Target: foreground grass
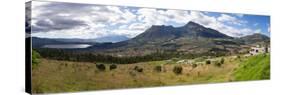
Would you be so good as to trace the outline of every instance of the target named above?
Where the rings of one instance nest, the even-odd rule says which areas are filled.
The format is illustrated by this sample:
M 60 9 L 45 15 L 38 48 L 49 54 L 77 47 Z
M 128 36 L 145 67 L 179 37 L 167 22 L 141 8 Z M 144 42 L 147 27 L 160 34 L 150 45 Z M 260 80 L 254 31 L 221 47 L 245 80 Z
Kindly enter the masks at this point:
M 262 55 L 253 56 L 249 58 L 249 59 L 242 63 L 241 64 L 237 69 L 234 74 L 235 78 L 235 80 L 239 81 L 250 80 L 255 80 L 270 79 L 270 55 L 268 54 L 260 54 Z
M 61 61 L 46 59 L 40 59 L 40 63 L 37 67 L 33 69 L 32 74 L 32 93 L 52 93 L 63 92 L 84 91 L 91 90 L 112 89 L 144 87 L 165 86 L 177 85 L 192 84 L 209 83 L 226 82 L 231 81 L 240 80 L 240 77 L 245 77 L 244 72 L 249 72 L 246 70 L 238 69 L 237 67 L 241 68 L 243 60 L 247 60 L 249 59 L 245 58 L 241 61 L 241 59 L 230 57 L 224 57 L 225 61 L 222 65 L 218 67 L 214 64 L 199 64 L 195 67 L 192 66 L 192 64 L 183 64 L 174 62 L 173 64 L 169 64 L 165 61 L 158 61 L 144 62 L 132 64 L 118 64 L 116 69 L 112 70 L 109 70 L 109 64 L 105 64 L 107 70 L 103 71 L 98 70 L 95 63 L 85 62 L 79 62 Z M 178 75 L 173 72 L 173 67 L 178 66 L 184 67 L 182 73 Z M 155 72 L 155 67 L 160 65 L 164 69 L 160 72 Z M 142 73 L 134 70 L 135 65 L 143 69 Z M 251 72 L 258 72 L 263 66 L 257 66 L 259 67 L 253 68 L 253 70 L 257 69 L 258 71 L 248 71 Z M 256 77 L 251 77 L 251 79 L 261 79 Z M 205 63 L 205 59 L 200 62 L 197 63 Z M 260 76 L 253 73 L 251 76 Z M 233 80 L 233 72 L 235 72 L 235 77 Z M 214 58 L 213 60 L 220 59 L 222 58 Z M 266 63 L 268 61 L 262 61 L 262 63 Z M 255 60 L 250 58 L 250 60 Z M 256 63 L 260 61 L 255 61 Z M 238 71 L 233 71 L 236 69 Z M 269 56 L 265 57 L 268 58 Z M 241 64 L 241 66 L 238 65 Z

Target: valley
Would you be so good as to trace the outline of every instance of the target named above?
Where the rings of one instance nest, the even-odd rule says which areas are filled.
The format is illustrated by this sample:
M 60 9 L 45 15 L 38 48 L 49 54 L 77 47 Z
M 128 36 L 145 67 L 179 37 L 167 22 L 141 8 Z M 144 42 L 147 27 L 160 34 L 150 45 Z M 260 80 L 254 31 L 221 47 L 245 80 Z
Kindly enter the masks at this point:
M 117 89 L 129 88 L 146 87 L 166 86 L 192 84 L 214 83 L 229 82 L 252 80 L 263 80 L 270 79 L 270 37 L 257 33 L 241 37 L 232 37 L 210 28 L 208 28 L 194 22 L 188 22 L 186 25 L 178 27 L 159 25 L 154 25 L 135 37 L 128 39 L 121 37 L 121 40 L 114 42 L 108 42 L 104 39 L 99 41 L 92 39 L 56 39 L 32 37 L 32 93 L 47 93 L 68 92 L 92 90 Z M 80 48 L 79 45 L 86 45 L 87 47 Z M 48 45 L 53 47 L 43 47 Z

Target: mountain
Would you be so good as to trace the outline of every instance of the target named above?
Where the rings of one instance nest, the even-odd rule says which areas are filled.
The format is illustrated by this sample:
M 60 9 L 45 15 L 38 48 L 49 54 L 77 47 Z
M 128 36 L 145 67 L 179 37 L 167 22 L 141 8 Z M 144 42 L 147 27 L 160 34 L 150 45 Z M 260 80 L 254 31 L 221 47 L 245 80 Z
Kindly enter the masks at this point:
M 125 36 L 119 35 L 110 35 L 112 36 L 107 36 L 94 39 L 96 43 L 97 42 L 102 43 L 106 42 L 110 42 L 114 43 L 124 41 L 131 39 Z
M 69 43 L 91 43 L 95 42 L 95 39 L 86 39 L 72 38 L 53 38 L 50 40 L 55 40 L 60 42 Z M 47 37 L 47 39 L 48 39 L 48 38 Z M 49 37 L 49 39 L 50 39 L 50 38 Z
M 40 48 L 44 46 L 44 45 L 48 45 L 61 44 L 96 44 L 97 42 L 96 43 L 94 39 L 81 39 L 71 38 L 73 39 L 67 38 L 45 38 L 35 37 L 31 37 L 32 39 L 32 47 L 35 48 Z
M 220 32 L 216 30 L 209 28 L 207 28 L 201 25 L 191 21 L 189 23 L 182 27 L 180 27 L 180 35 L 190 37 L 197 37 L 212 38 L 228 38 L 226 39 L 231 38 L 229 39 L 233 38 Z
M 51 39 L 43 38 L 35 37 L 31 37 L 32 39 L 31 38 L 32 42 L 32 47 L 34 48 L 38 48 L 48 44 L 56 44 L 61 43 L 61 42 Z
M 218 50 L 225 51 L 228 47 L 223 44 L 227 44 L 230 48 L 231 46 L 236 48 L 239 43 L 233 41 L 234 38 L 224 34 L 216 30 L 209 28 L 207 28 L 201 25 L 194 22 L 189 22 L 185 25 L 180 27 L 167 26 L 163 25 L 153 25 L 142 33 L 135 37 L 131 39 L 124 41 L 113 43 L 103 43 L 97 44 L 89 48 L 87 48 L 96 52 L 115 54 L 122 55 L 143 55 L 152 53 L 158 51 L 173 51 L 185 53 L 191 53 L 189 52 L 196 53 L 208 52 L 211 50 Z M 232 45 L 236 45 L 236 47 L 234 46 Z
M 122 55 L 126 56 L 143 55 L 152 53 L 158 51 L 168 51 L 184 53 L 192 53 L 196 54 L 201 53 L 232 53 L 245 52 L 249 48 L 243 48 L 249 46 L 248 44 L 258 44 L 262 42 L 268 43 L 269 39 L 270 38 L 261 34 L 255 34 L 246 36 L 241 38 L 231 37 L 218 31 L 214 29 L 204 27 L 204 26 L 191 21 L 186 24 L 186 25 L 179 27 L 168 26 L 162 25 L 153 25 L 142 33 L 135 37 L 131 39 L 119 42 L 113 43 L 103 43 L 97 44 L 89 48 L 87 48 L 96 52 L 104 53 L 108 53 L 112 55 Z
M 262 42 L 269 43 L 270 42 L 270 38 L 269 37 L 259 33 L 255 33 L 255 34 L 245 36 L 240 38 L 241 40 L 245 42 L 245 44 L 254 44 L 258 42 Z
M 152 25 L 149 29 L 145 30 L 145 31 L 131 40 L 136 41 L 140 41 L 138 42 L 147 41 L 165 41 L 173 39 L 177 37 L 176 32 L 176 28 L 175 28 L 172 26 L 168 26 L 160 25 L 162 26 Z
M 231 37 L 219 32 L 219 31 L 209 28 L 207 28 L 201 25 L 191 21 L 185 25 L 181 27 L 177 27 L 160 25 L 161 26 L 154 25 L 141 34 L 132 39 L 132 40 L 140 42 L 145 41 L 147 41 L 164 42 L 169 40 L 176 39 L 183 37 L 196 38 L 227 38 L 231 39 L 233 37 Z
M 33 37 L 33 46 L 41 46 L 47 44 L 69 44 L 69 43 L 73 44 L 77 43 L 78 44 L 84 43 L 85 44 L 89 44 L 93 45 L 84 49 L 79 49 L 87 52 L 91 52 L 103 54 L 107 54 L 120 56 L 136 56 L 150 54 L 158 51 L 177 52 L 183 54 L 188 54 L 192 53 L 193 54 L 212 53 L 219 54 L 217 53 L 223 54 L 247 52 L 251 45 L 260 44 L 270 44 L 270 38 L 264 35 L 260 34 L 254 34 L 239 38 L 235 37 L 231 37 L 218 31 L 214 29 L 208 28 L 191 21 L 183 26 L 179 27 L 168 26 L 162 25 L 153 25 L 142 33 L 133 38 L 130 39 L 124 36 L 110 36 L 102 37 L 95 39 L 55 39 L 39 38 Z
M 129 39 L 128 37 L 124 36 L 115 35 L 113 36 L 107 36 L 94 39 L 87 39 L 71 38 L 44 38 L 36 37 L 32 37 L 32 44 L 33 48 L 39 48 L 45 45 L 48 45 L 53 44 L 51 45 L 58 44 L 93 44 L 104 43 L 106 44 L 119 42 L 124 41 Z

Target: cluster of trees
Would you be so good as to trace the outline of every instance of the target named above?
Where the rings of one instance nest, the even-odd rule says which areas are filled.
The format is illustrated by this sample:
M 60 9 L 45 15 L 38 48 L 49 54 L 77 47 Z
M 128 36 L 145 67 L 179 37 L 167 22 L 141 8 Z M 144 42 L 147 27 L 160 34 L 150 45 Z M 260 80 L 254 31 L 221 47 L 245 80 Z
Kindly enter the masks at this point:
M 41 57 L 39 53 L 37 51 L 33 50 L 32 51 L 32 68 L 34 68 L 40 63 L 40 59 Z
M 178 75 L 181 74 L 183 69 L 182 66 L 176 66 L 173 68 L 173 72 Z
M 97 54 L 90 52 L 83 52 L 67 50 L 59 49 L 37 49 L 37 50 L 43 58 L 45 58 L 59 60 L 75 61 L 80 62 L 99 62 L 110 63 L 123 64 L 127 64 L 140 62 L 153 61 L 169 59 L 170 58 L 179 56 L 179 54 L 170 52 L 158 52 L 147 55 L 141 56 L 126 56 L 120 57 L 109 55 L 101 54 Z
M 80 62 L 101 62 L 106 63 L 123 64 L 127 64 L 141 62 L 154 61 L 165 60 L 173 58 L 194 58 L 202 56 L 205 56 L 214 55 L 210 53 L 198 54 L 184 54 L 177 52 L 157 52 L 146 55 L 140 56 L 127 56 L 119 57 L 110 55 L 102 54 L 98 54 L 91 52 L 84 52 L 72 50 L 58 49 L 54 49 L 40 48 L 42 49 L 37 49 L 37 50 L 43 58 L 45 58 L 59 60 L 75 61 Z

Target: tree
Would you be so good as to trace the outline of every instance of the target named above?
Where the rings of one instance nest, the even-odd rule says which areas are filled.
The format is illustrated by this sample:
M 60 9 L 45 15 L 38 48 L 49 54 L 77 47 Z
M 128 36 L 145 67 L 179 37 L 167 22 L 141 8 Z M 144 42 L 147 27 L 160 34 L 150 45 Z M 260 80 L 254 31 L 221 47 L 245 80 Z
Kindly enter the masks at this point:
M 105 71 L 106 69 L 105 65 L 103 64 L 96 64 L 96 68 L 101 71 Z
M 173 72 L 178 75 L 182 73 L 182 67 L 180 66 L 176 66 L 173 68 Z
M 117 67 L 117 65 L 113 64 L 110 65 L 110 70 L 116 69 Z
M 32 50 L 32 68 L 34 68 L 40 63 L 40 59 L 38 59 L 42 57 L 40 55 L 37 51 L 33 50 Z
M 220 62 L 222 64 L 224 64 L 224 58 L 222 58 Z
M 155 66 L 154 69 L 156 72 L 161 72 L 162 70 L 162 66 Z
M 207 59 L 206 64 L 211 64 L 211 62 L 212 61 L 208 60 Z

